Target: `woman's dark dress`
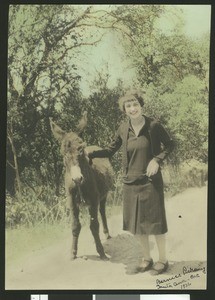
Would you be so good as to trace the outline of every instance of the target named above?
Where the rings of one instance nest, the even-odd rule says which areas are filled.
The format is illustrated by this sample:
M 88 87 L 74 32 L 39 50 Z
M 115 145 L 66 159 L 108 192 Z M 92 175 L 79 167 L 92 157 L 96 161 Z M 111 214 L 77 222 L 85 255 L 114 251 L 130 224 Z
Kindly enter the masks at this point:
M 150 140 L 146 126 L 143 126 L 137 137 L 130 125 L 128 135 L 127 147 L 128 161 L 128 170 L 126 178 L 124 179 L 123 194 L 124 198 L 123 205 L 123 229 L 134 234 L 162 234 L 167 232 L 167 225 L 165 213 L 163 189 L 163 182 L 160 169 L 156 175 L 152 176 L 150 181 L 145 175 L 148 164 L 153 157 L 151 150 Z
M 134 234 L 163 234 L 167 232 L 167 225 L 165 212 L 163 188 L 163 181 L 160 169 L 158 170 L 157 174 L 148 179 L 146 175 L 146 170 L 149 162 L 153 159 L 160 163 L 171 153 L 174 147 L 174 142 L 159 121 L 145 116 L 145 124 L 137 136 L 135 134 L 131 126 L 130 122 L 126 121 L 121 124 L 118 129 L 115 136 L 109 145 L 104 149 L 94 151 L 88 155 L 90 159 L 97 158 L 111 157 L 122 146 L 122 163 L 124 183 L 123 190 L 124 197 L 123 206 L 123 229 L 129 231 Z

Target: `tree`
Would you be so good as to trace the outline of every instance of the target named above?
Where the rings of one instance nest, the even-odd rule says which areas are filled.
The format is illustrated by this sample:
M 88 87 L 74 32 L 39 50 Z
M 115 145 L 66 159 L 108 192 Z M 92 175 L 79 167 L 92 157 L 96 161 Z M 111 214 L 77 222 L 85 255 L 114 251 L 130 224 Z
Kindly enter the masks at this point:
M 165 117 L 175 139 L 177 145 L 176 154 L 182 162 L 183 161 L 193 159 L 197 160 L 201 162 L 207 163 L 208 159 L 208 105 L 206 105 L 208 98 L 207 94 L 205 92 L 205 86 L 204 82 L 195 76 L 191 75 L 186 77 L 182 81 L 178 83 L 173 93 L 164 95 L 161 99 L 161 105 L 163 104 L 168 112 Z
M 80 72 L 77 65 L 82 53 L 80 49 L 96 45 L 102 38 L 106 29 L 113 27 L 113 18 L 107 16 L 107 11 L 96 9 L 92 6 L 54 5 L 31 5 L 27 6 L 17 5 L 10 6 L 8 76 L 8 153 L 12 154 L 7 156 L 8 164 L 8 188 L 12 186 L 14 177 L 10 175 L 15 171 L 15 176 L 21 190 L 21 180 L 22 174 L 26 184 L 31 185 L 33 180 L 36 184 L 43 182 L 55 184 L 57 190 L 59 190 L 60 175 L 62 170 L 62 165 L 59 161 L 59 157 L 51 137 L 48 119 L 50 116 L 61 119 L 70 125 L 76 123 L 76 114 L 82 103 L 82 96 L 79 91 Z M 54 174 L 55 180 L 50 176 L 50 172 Z
M 87 55 L 86 49 L 93 47 L 101 41 L 106 32 L 114 31 L 118 33 L 119 41 L 123 46 L 137 73 L 137 84 L 146 90 L 146 110 L 159 118 L 177 134 L 177 127 L 169 112 L 175 113 L 178 104 L 176 100 L 176 91 L 183 90 L 182 84 L 186 85 L 186 79 L 193 76 L 192 82 L 204 82 L 201 100 L 201 104 L 206 112 L 208 85 L 208 37 L 195 41 L 184 36 L 179 29 L 175 28 L 172 34 L 166 35 L 158 28 L 157 23 L 167 10 L 167 6 L 159 5 L 125 5 L 95 6 L 83 5 L 79 6 L 71 5 L 10 5 L 9 26 L 8 85 L 8 104 L 7 187 L 11 192 L 15 177 L 21 194 L 22 182 L 32 187 L 42 184 L 47 184 L 56 189 L 56 194 L 60 191 L 62 169 L 63 167 L 57 144 L 52 137 L 49 125 L 50 116 L 66 130 L 70 130 L 75 127 L 83 110 L 88 109 L 89 125 L 85 137 L 88 143 L 96 143 L 103 146 L 111 139 L 110 132 L 114 132 L 120 120 L 118 108 L 116 101 L 123 89 L 122 83 L 113 89 L 107 87 L 108 74 L 100 73 L 95 81 L 94 90 L 87 100 L 81 93 L 79 83 L 84 70 L 80 70 L 83 55 Z M 186 130 L 180 130 L 184 137 Z M 202 130 L 205 124 L 201 123 L 201 131 Z M 174 98 L 173 103 L 169 100 Z
M 145 89 L 145 110 L 148 114 L 157 118 L 168 128 L 173 137 L 176 141 L 178 150 L 174 152 L 175 157 L 174 161 L 181 161 L 192 158 L 206 162 L 207 157 L 208 107 L 208 84 L 209 62 L 209 35 L 205 35 L 197 39 L 193 39 L 182 33 L 182 29 L 183 23 L 176 23 L 171 32 L 166 33 L 157 26 L 159 20 L 167 12 L 180 20 L 181 12 L 176 7 L 169 12 L 167 7 L 162 5 L 145 5 L 141 6 L 120 7 L 118 10 L 119 17 L 126 28 L 123 37 L 123 43 L 127 53 L 128 58 L 132 61 L 132 66 L 136 69 L 137 79 L 137 83 L 141 88 Z M 192 128 L 198 130 L 189 134 Z

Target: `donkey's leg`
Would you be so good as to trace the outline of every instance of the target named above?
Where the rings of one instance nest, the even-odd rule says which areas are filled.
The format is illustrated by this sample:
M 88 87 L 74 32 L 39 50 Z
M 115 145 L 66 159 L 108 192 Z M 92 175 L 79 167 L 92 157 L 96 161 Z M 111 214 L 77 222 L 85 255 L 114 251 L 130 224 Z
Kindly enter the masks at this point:
M 101 242 L 99 234 L 99 230 L 98 213 L 98 206 L 91 206 L 89 207 L 90 219 L 90 228 L 95 241 L 97 251 L 100 256 L 100 258 L 104 260 L 108 260 L 107 256 L 105 254 L 104 249 Z
M 110 239 L 111 237 L 109 233 L 107 222 L 106 213 L 106 197 L 107 195 L 101 200 L 99 209 L 101 216 L 103 227 L 103 231 L 106 237 L 106 239 Z
M 81 230 L 81 224 L 79 220 L 79 208 L 76 197 L 77 197 L 76 193 L 74 192 L 72 192 L 70 206 L 72 217 L 72 237 L 73 235 L 71 254 L 71 260 L 73 260 L 77 258 L 78 242 L 79 235 Z
M 72 260 L 76 258 L 77 258 L 78 242 L 79 235 L 81 230 L 81 225 L 79 219 L 79 208 L 77 207 L 73 210 L 72 219 L 73 217 L 72 224 L 72 233 L 73 237 L 72 244 L 71 258 Z

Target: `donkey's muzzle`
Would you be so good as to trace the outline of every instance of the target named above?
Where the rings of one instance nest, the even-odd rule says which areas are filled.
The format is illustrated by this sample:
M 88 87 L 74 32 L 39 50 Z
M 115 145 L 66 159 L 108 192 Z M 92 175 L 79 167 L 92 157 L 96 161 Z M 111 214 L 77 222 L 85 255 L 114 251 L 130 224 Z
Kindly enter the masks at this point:
M 73 179 L 75 178 L 72 179 L 75 184 L 78 185 L 82 184 L 84 180 L 83 176 L 80 176 L 80 177 Z

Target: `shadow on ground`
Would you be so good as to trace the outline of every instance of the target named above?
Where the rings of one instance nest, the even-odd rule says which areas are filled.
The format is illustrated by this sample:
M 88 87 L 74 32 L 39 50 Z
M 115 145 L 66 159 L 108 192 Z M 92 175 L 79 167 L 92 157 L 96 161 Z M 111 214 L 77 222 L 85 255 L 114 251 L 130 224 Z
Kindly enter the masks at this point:
M 126 274 L 132 275 L 137 273 L 137 268 L 142 258 L 142 252 L 141 245 L 137 238 L 129 234 L 121 234 L 106 241 L 103 244 L 105 251 L 110 257 L 110 261 L 114 263 L 121 263 L 125 265 L 126 270 Z M 206 268 L 206 262 L 200 261 L 179 261 L 181 262 L 173 261 L 169 261 L 169 267 L 165 275 L 170 276 L 178 274 L 182 274 L 191 273 L 201 269 L 205 272 Z M 150 242 L 151 249 L 154 249 L 155 245 L 155 242 Z

